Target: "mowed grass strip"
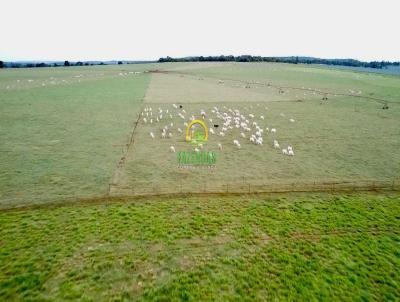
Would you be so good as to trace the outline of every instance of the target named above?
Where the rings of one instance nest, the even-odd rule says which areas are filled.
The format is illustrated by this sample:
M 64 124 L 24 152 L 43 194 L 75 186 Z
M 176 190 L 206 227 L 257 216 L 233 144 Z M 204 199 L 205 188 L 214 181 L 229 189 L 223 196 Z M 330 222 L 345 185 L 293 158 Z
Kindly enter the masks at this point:
M 207 300 L 213 301 L 304 300 L 395 300 L 399 298 L 400 288 L 399 220 L 400 202 L 398 195 L 358 195 L 345 196 L 325 195 L 294 195 L 219 197 L 198 197 L 170 199 L 125 200 L 92 204 L 79 204 L 57 207 L 6 211 L 0 213 L 0 300 L 92 300 L 191 301 Z
M 7 79 L 7 72 L 14 85 L 8 90 L 0 89 L 0 101 L 2 109 L 0 115 L 0 207 L 17 206 L 34 202 L 41 202 L 68 197 L 80 197 L 97 196 L 106 194 L 111 177 L 124 147 L 128 141 L 132 125 L 137 118 L 150 77 L 150 74 L 137 74 L 105 67 L 103 69 L 93 68 L 62 68 L 34 71 L 30 70 L 6 71 L 2 72 L 2 81 Z M 52 77 L 55 84 L 37 85 Z M 17 76 L 20 81 L 16 82 Z

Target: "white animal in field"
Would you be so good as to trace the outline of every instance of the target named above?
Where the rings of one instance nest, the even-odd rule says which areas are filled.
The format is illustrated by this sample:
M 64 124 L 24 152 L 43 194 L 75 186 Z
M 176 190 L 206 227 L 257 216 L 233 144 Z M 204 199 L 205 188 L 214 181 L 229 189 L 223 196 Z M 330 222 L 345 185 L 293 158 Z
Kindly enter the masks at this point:
M 198 145 L 201 150 L 203 150 L 203 144 L 199 143 L 201 144 Z
M 221 152 L 222 150 L 222 144 L 220 143 L 218 143 L 218 147 Z
M 186 112 L 183 108 L 182 111 L 182 112 L 186 114 Z
M 171 132 L 169 132 L 168 135 L 169 138 L 173 138 L 171 137 L 173 136 Z
M 279 149 L 280 148 L 279 144 L 277 140 L 274 140 L 274 148 Z
M 254 118 L 254 114 L 250 114 L 248 115 L 250 118 Z
M 174 146 L 170 146 L 170 151 L 175 153 L 175 149 Z
M 228 129 L 226 127 L 222 127 L 222 131 L 225 131 L 225 133 Z
M 150 119 L 150 124 L 154 123 L 153 122 L 153 119 Z
M 258 145 L 262 145 L 263 143 L 263 141 L 261 137 L 260 137 L 256 139 L 255 143 Z
M 294 121 L 295 123 L 295 121 L 292 117 L 289 121 L 293 123 Z
M 144 123 L 147 123 L 147 119 L 145 118 L 143 118 Z
M 209 131 L 212 135 L 213 134 L 215 133 L 213 129 L 211 128 L 210 127 Z
M 171 125 L 171 129 L 173 127 L 173 123 L 171 121 L 170 127 Z
M 253 127 L 256 127 L 258 125 L 256 124 L 258 123 L 254 122 L 252 123 Z
M 169 114 L 169 116 L 172 120 L 173 117 L 172 114 Z
M 219 134 L 221 135 L 219 136 L 223 136 L 221 137 L 225 136 L 225 133 L 221 131 Z
M 219 85 L 220 84 L 221 84 L 225 83 L 221 80 L 218 80 Z
M 264 115 L 263 117 L 261 114 L 260 119 L 264 120 Z
M 164 130 L 161 134 L 162 139 L 163 138 L 166 138 L 166 133 Z
M 286 149 L 282 149 L 282 154 L 284 155 L 288 155 L 288 150 Z
M 154 136 L 153 132 L 151 132 L 149 133 L 152 139 L 154 139 L 155 136 Z
M 176 104 L 172 104 L 172 105 L 176 110 L 178 108 Z
M 280 113 L 280 116 L 284 117 L 286 115 L 284 113 Z
M 233 140 L 234 145 L 235 145 L 239 148 L 241 148 L 241 146 L 238 140 Z
M 188 125 L 188 123 L 186 122 L 184 122 L 184 126 L 187 127 Z
M 289 145 L 287 148 L 287 150 L 293 150 L 292 146 Z
M 266 127 L 266 131 L 269 132 L 270 131 L 269 127 Z
M 246 138 L 246 135 L 242 132 L 241 131 L 241 136 L 242 138 Z
M 276 133 L 277 132 L 275 128 L 272 128 L 270 132 L 272 133 Z
M 196 152 L 200 152 L 200 151 L 197 147 L 193 150 Z
M 288 155 L 290 156 L 294 156 L 294 151 L 292 150 L 288 150 Z
M 182 130 L 179 128 L 176 130 L 180 133 L 182 133 Z

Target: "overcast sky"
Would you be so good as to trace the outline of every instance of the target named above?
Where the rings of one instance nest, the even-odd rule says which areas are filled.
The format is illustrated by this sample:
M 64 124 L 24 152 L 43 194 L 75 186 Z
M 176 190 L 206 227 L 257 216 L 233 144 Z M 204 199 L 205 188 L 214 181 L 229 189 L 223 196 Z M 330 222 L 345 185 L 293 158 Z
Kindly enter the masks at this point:
M 180 57 L 194 55 L 235 55 L 246 54 L 268 56 L 285 56 L 292 55 L 331 58 L 353 58 L 363 60 L 400 60 L 400 0 L 363 1 L 355 0 L 245 0 L 241 1 L 229 0 L 160 0 L 123 1 L 119 0 L 106 1 L 70 0 L 1 0 L 0 32 L 0 60 L 102 60 L 123 59 L 134 60 L 157 59 L 162 56 Z

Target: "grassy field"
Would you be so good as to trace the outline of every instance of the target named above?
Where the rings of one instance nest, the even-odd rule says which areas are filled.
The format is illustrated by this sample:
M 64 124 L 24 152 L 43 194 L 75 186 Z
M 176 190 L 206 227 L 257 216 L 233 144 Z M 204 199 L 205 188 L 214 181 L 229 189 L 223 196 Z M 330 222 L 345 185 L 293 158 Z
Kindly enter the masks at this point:
M 0 299 L 4 301 L 24 300 L 37 301 L 75 300 L 90 301 L 130 300 L 151 301 L 206 301 L 321 300 L 337 301 L 384 300 L 397 300 L 400 295 L 399 215 L 400 211 L 400 198 L 396 195 L 291 195 L 223 197 L 157 198 L 137 200 L 103 201 L 96 204 L 83 203 L 54 207 L 0 211 Z
M 128 141 L 133 122 L 141 108 L 142 100 L 150 78 L 148 74 L 133 74 L 131 70 L 144 70 L 150 67 L 145 65 L 127 69 L 109 67 L 55 68 L 12 70 L 0 71 L 0 101 L 2 109 L 0 113 L 0 206 L 20 205 L 34 201 L 41 202 L 72 196 L 85 197 L 97 196 L 106 194 L 108 184 L 124 146 Z
M 196 189 L 222 191 L 227 183 L 232 185 L 263 184 L 271 187 L 294 182 L 306 183 L 341 181 L 394 181 L 400 174 L 400 143 L 400 77 L 328 69 L 318 66 L 279 64 L 203 63 L 174 63 L 170 64 L 139 64 L 135 65 L 1 70 L 0 76 L 0 100 L 2 108 L 0 115 L 0 207 L 6 207 L 45 202 L 66 198 L 82 198 L 107 195 L 112 182 L 112 194 L 176 192 L 178 187 L 191 191 Z M 178 126 L 183 129 L 191 114 L 199 117 L 200 109 L 206 109 L 209 118 L 213 117 L 210 110 L 217 105 L 221 110 L 238 109 L 247 116 L 252 112 L 260 126 L 278 129 L 276 135 L 266 134 L 263 147 L 252 145 L 235 130 L 223 137 L 211 136 L 205 148 L 218 152 L 216 169 L 185 170 L 178 168 L 176 155 L 168 151 L 171 144 L 179 151 L 192 150 L 177 131 Z M 127 152 L 133 126 L 145 106 L 170 110 L 173 119 L 165 118 L 162 122 L 150 124 L 140 121 Z M 283 148 L 290 144 L 294 147 L 296 155 L 292 158 L 282 155 L 280 150 L 271 148 L 273 139 L 278 139 Z M 172 129 L 173 138 L 165 140 L 159 138 L 160 128 L 171 122 L 175 123 Z M 173 103 L 181 104 L 187 112 L 185 121 L 181 120 L 172 106 Z M 388 100 L 390 109 L 383 111 L 381 101 L 368 99 L 363 96 Z M 239 139 L 243 149 L 237 150 L 232 144 L 233 139 Z M 327 101 L 321 102 L 321 91 L 330 93 Z M 150 130 L 158 135 L 153 141 L 149 135 Z M 217 150 L 217 143 L 222 143 L 224 151 Z M 150 70 L 159 70 L 163 72 L 142 73 Z
M 172 118 L 165 118 L 157 123 L 146 123 L 142 120 L 135 132 L 135 142 L 127 155 L 127 160 L 114 187 L 113 194 L 205 191 L 220 192 L 226 190 L 226 185 L 230 185 L 233 192 L 235 187 L 251 185 L 277 187 L 293 183 L 304 184 L 340 182 L 345 183 L 370 183 L 374 181 L 400 182 L 400 153 L 394 151 L 400 149 L 400 78 L 396 77 L 324 69 L 320 67 L 297 66 L 281 64 L 235 64 L 228 63 L 212 65 L 193 64 L 191 68 L 176 68 L 170 72 L 154 73 L 143 104 L 158 112 L 158 107 L 173 114 Z M 252 145 L 248 138 L 250 131 L 245 139 L 240 136 L 241 129 L 234 129 L 223 136 L 211 135 L 204 148 L 217 152 L 217 163 L 214 169 L 183 169 L 177 166 L 177 155 L 169 152 L 170 145 L 181 151 L 193 151 L 193 146 L 184 142 L 184 134 L 177 132 L 178 127 L 185 130 L 184 122 L 188 122 L 190 116 L 200 119 L 200 109 L 207 111 L 206 123 L 210 126 L 223 123 L 211 111 L 215 105 L 223 112 L 237 109 L 252 121 L 256 121 L 262 128 L 277 128 L 277 134 L 266 133 L 263 147 Z M 174 137 L 170 139 L 160 139 L 161 129 L 172 122 L 174 126 L 169 130 Z M 281 149 L 291 144 L 296 151 L 293 158 L 282 155 Z M 364 98 L 363 96 L 383 98 L 389 102 L 390 110 L 382 110 L 382 101 Z M 173 109 L 172 103 L 182 105 L 186 112 L 184 121 L 177 115 L 182 109 Z M 234 139 L 239 140 L 242 147 L 239 151 L 232 143 Z M 274 139 L 279 141 L 281 148 L 277 149 L 272 148 Z M 323 101 L 321 91 L 328 93 L 328 101 Z M 149 132 L 157 133 L 155 140 L 150 137 Z M 257 115 L 253 120 L 247 116 L 251 113 Z M 223 144 L 223 151 L 218 150 L 218 143 Z M 290 123 L 291 117 L 296 122 Z

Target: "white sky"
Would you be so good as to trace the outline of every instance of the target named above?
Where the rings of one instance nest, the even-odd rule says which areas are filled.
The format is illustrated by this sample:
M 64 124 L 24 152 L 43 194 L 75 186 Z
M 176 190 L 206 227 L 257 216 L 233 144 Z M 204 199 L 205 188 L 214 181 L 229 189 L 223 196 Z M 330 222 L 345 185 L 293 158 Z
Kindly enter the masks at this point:
M 180 57 L 194 55 L 235 55 L 246 54 L 268 56 L 282 56 L 293 55 L 329 58 L 353 58 L 363 60 L 400 60 L 400 0 L 274 0 L 204 0 L 200 1 L 188 0 L 129 0 L 96 1 L 86 0 L 2 0 L 0 22 L 0 59 L 5 61 L 16 60 L 101 60 L 124 59 L 134 60 L 157 59 L 162 56 Z

